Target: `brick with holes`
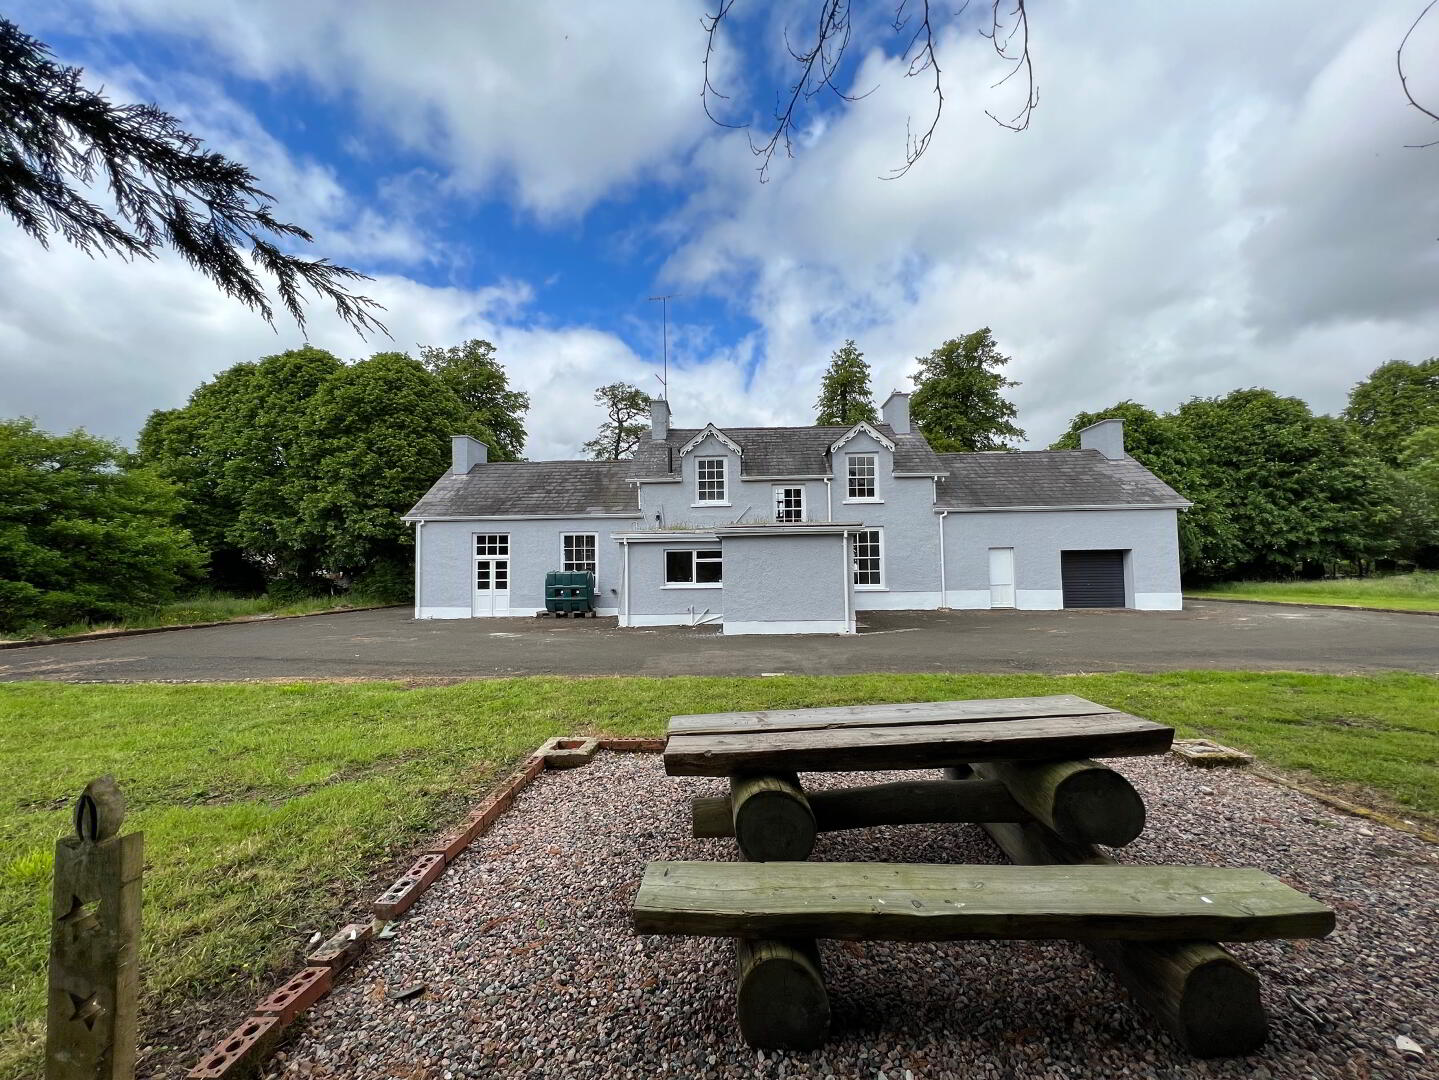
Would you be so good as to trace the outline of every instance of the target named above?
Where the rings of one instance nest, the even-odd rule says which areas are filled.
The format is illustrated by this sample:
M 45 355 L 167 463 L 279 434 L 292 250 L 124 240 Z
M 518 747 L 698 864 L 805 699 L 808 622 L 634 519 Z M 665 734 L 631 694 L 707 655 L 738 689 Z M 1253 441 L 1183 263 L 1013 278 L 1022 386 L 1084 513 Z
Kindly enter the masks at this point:
M 302 1011 L 329 991 L 332 983 L 332 971 L 329 967 L 311 966 L 303 969 L 257 1006 L 256 1014 L 276 1016 L 282 1026 L 287 1025 Z
M 238 1080 L 242 1077 L 256 1075 L 263 1059 L 278 1039 L 282 1025 L 278 1016 L 251 1016 L 207 1053 L 187 1075 L 187 1080 Z

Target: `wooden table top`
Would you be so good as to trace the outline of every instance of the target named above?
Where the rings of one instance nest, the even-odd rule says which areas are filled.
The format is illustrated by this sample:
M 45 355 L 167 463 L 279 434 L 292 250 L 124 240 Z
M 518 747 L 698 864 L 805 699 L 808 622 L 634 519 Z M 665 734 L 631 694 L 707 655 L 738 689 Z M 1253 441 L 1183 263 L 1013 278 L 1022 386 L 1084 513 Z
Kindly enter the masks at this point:
M 664 760 L 669 775 L 727 776 L 738 772 L 791 772 L 929 769 L 987 761 L 1124 757 L 1165 753 L 1174 739 L 1174 729 L 1071 695 L 990 699 L 675 716 L 670 720 Z

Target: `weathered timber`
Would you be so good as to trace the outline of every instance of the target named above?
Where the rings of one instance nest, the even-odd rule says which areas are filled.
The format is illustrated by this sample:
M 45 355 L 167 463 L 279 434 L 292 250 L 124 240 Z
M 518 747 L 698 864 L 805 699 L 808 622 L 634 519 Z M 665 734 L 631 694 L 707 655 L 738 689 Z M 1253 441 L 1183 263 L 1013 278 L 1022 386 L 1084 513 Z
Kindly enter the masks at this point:
M 838 831 L 888 825 L 1030 820 L 1031 815 L 1018 803 L 1003 784 L 996 780 L 936 781 L 908 781 L 840 790 L 812 791 L 805 794 L 818 832 Z M 696 838 L 716 838 L 736 835 L 728 797 L 701 797 L 691 801 L 692 835 Z
M 754 861 L 794 861 L 807 859 L 812 851 L 817 831 L 815 816 L 795 775 L 735 775 L 730 782 L 733 832 L 744 858 Z
M 877 940 L 1037 939 L 1212 940 L 1244 941 L 1325 936 L 1334 927 L 1333 911 L 1259 870 L 1191 866 L 996 866 L 858 863 L 765 862 L 739 863 L 669 862 L 648 865 L 631 915 L 636 932 L 765 938 L 835 938 Z
M 1094 715 L 1114 711 L 1107 707 L 1073 695 L 1051 696 L 812 708 L 806 709 L 678 715 L 669 719 L 668 735 L 738 733 L 961 722 L 1056 716 Z
M 1148 942 L 1089 940 L 1085 944 L 1117 978 L 1140 1006 L 1153 1015 L 1188 1053 L 1201 1058 L 1251 1054 L 1265 1043 L 1268 1025 L 1256 974 L 1221 946 L 1206 941 Z M 999 847 L 1016 863 L 1033 865 L 1059 862 L 1114 866 L 1114 860 L 1089 844 L 1070 844 L 1034 823 L 1023 825 L 992 823 L 984 826 Z
M 132 1080 L 135 1073 L 143 838 L 141 834 L 117 835 L 124 817 L 124 803 L 112 780 L 107 776 L 88 785 L 75 806 L 75 835 L 59 839 L 55 850 L 46 1045 L 46 1080 Z
M 737 1008 L 740 1031 L 747 1043 L 758 1048 L 809 1051 L 823 1044 L 830 1026 L 830 1008 L 817 949 L 813 940 L 736 940 L 737 982 Z
M 1174 729 L 1123 713 L 1111 712 L 1077 717 L 1053 717 L 967 723 L 730 734 L 677 735 L 668 740 L 664 758 L 668 775 L 724 776 L 743 772 L 766 773 L 818 771 L 855 771 L 942 767 L 996 760 L 1064 760 L 1088 757 L 1124 757 L 1165 753 L 1173 739 Z
M 1022 807 L 1065 840 L 1076 843 L 1098 843 L 1116 847 L 1126 845 L 1139 836 L 1145 825 L 1145 803 L 1127 779 L 1113 770 L 1089 759 L 1047 762 L 977 762 L 976 771 L 984 778 L 1001 781 Z

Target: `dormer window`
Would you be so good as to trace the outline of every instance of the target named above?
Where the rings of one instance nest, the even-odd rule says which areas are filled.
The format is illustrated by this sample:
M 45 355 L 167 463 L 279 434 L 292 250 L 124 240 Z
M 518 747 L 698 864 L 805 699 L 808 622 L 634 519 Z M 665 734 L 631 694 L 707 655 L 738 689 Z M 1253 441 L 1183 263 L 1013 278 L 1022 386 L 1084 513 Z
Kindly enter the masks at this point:
M 696 459 L 696 496 L 695 501 L 697 505 L 728 503 L 727 486 L 727 459 L 722 457 L 712 457 Z
M 877 455 L 871 453 L 847 454 L 847 490 L 846 501 L 855 502 L 879 502 L 877 490 Z

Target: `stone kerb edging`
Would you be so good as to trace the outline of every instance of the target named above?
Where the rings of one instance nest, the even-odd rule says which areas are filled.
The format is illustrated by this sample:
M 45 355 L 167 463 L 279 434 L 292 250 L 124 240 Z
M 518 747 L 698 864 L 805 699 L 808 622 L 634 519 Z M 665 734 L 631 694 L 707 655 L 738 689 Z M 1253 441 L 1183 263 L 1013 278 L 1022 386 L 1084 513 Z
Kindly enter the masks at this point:
M 592 760 L 597 751 L 656 753 L 664 750 L 664 738 L 600 737 L 550 739 L 530 755 L 454 829 L 430 841 L 413 865 L 372 903 L 372 921 L 347 925 L 310 953 L 300 971 L 259 1003 L 241 1025 L 211 1048 L 187 1075 L 188 1080 L 232 1080 L 256 1074 L 279 1040 L 284 1028 L 331 989 L 333 979 L 365 952 L 388 923 L 409 908 L 443 873 L 449 863 L 485 832 L 509 809 L 518 794 L 544 770 L 580 767 Z

